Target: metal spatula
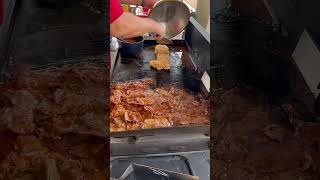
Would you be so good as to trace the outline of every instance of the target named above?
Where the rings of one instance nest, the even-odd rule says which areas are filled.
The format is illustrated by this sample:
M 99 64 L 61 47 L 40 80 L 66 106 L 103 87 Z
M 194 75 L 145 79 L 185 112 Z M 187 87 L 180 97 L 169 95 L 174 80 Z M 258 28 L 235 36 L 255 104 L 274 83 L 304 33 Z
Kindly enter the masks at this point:
M 156 40 L 158 44 L 168 45 L 172 45 L 173 43 L 173 41 L 167 38 L 164 38 L 160 40 Z M 158 35 L 155 33 L 150 33 L 151 36 L 155 37 Z
M 165 45 L 172 45 L 173 43 L 173 41 L 169 39 L 165 38 L 164 38 L 160 40 L 156 40 L 157 42 L 157 43 Z

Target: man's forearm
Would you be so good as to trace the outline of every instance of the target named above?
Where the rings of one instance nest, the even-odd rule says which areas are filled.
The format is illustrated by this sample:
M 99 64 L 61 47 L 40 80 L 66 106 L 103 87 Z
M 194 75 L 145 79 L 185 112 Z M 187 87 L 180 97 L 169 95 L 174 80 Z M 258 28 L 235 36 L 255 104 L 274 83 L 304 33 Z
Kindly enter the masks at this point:
M 141 18 L 134 15 L 130 13 L 123 13 L 115 22 L 110 25 L 111 35 L 115 37 L 128 38 L 140 36 L 147 33 L 151 32 L 155 32 L 155 28 L 157 25 L 153 20 L 146 18 Z
M 140 6 L 142 2 L 142 0 L 119 0 L 120 3 L 123 4 L 137 5 Z
M 120 3 L 125 4 L 135 5 L 148 7 L 151 8 L 153 7 L 155 3 L 159 1 L 160 0 L 119 0 Z

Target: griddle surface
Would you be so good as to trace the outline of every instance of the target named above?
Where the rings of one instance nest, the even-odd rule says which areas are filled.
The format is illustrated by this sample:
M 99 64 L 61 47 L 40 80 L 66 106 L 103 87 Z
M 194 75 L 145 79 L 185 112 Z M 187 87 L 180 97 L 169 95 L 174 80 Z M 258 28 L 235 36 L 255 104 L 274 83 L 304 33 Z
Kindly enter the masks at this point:
M 120 53 L 115 64 L 113 75 L 112 79 L 113 83 L 122 82 L 141 79 L 150 78 L 154 79 L 154 87 L 169 86 L 173 85 L 179 88 L 188 90 L 193 93 L 198 94 L 202 89 L 202 82 L 199 75 L 196 71 L 189 54 L 188 48 L 185 42 L 179 40 L 174 42 L 175 43 L 173 46 L 169 46 L 170 52 L 170 57 L 171 69 L 168 71 L 158 71 L 150 67 L 149 61 L 156 59 L 155 55 L 154 50 L 156 43 L 150 40 L 151 41 L 145 41 L 145 48 L 141 54 L 140 59 L 136 58 L 122 58 Z

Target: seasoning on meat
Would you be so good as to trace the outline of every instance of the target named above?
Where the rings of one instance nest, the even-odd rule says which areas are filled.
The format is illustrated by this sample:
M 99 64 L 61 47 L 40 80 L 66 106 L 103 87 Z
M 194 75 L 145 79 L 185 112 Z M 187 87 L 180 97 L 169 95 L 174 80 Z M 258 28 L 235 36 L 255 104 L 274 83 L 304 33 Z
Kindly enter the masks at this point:
M 166 60 L 152 60 L 148 63 L 150 63 L 150 66 L 158 70 L 170 70 L 170 63 Z
M 204 99 L 193 96 L 182 90 L 175 87 L 163 87 L 152 89 L 149 86 L 151 82 L 149 81 L 138 81 L 134 82 L 119 83 L 112 86 L 111 90 L 110 121 L 110 131 L 112 132 L 134 130 L 150 128 L 155 128 L 176 126 L 183 125 L 202 125 L 209 124 L 209 101 Z

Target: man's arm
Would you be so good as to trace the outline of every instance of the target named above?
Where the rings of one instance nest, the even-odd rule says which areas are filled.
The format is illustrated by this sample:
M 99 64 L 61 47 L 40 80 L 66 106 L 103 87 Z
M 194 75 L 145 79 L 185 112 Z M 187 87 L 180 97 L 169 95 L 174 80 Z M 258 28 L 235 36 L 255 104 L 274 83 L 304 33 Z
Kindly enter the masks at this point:
M 137 5 L 140 6 L 153 7 L 154 4 L 160 0 L 119 0 L 120 3 L 123 4 Z
M 153 32 L 157 34 L 158 34 L 157 40 L 158 39 L 162 39 L 165 35 L 165 31 L 163 26 L 155 21 L 151 19 L 138 17 L 132 14 L 133 13 L 128 13 L 124 12 L 121 16 L 110 25 L 110 30 L 111 36 L 123 38 L 125 39 L 128 38 L 140 36 L 144 34 Z

